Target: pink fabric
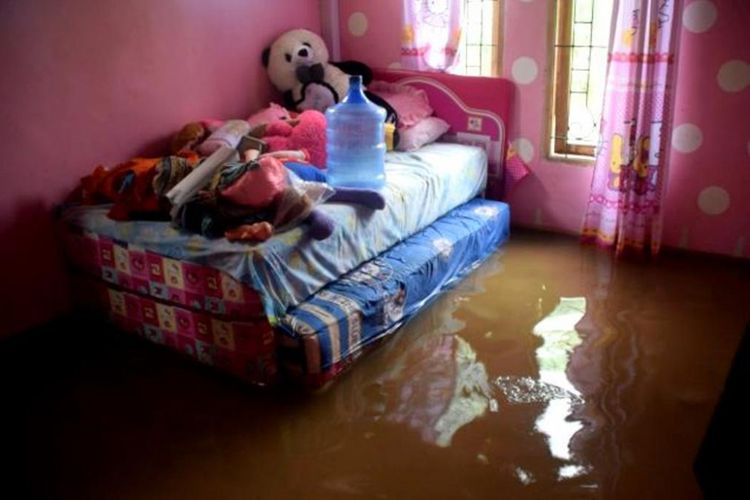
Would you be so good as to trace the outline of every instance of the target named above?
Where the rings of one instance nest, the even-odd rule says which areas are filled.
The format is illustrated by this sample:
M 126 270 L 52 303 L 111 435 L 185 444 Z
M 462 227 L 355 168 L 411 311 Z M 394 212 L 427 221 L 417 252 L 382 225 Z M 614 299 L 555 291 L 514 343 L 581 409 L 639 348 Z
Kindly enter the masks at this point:
M 281 106 L 275 103 L 271 103 L 268 107 L 261 110 L 255 113 L 248 118 L 247 121 L 251 129 L 259 125 L 271 123 L 278 120 L 287 119 L 291 117 L 290 112 Z
M 206 156 L 210 155 L 222 146 L 233 148 L 238 145 L 243 135 L 247 134 L 250 130 L 248 123 L 244 120 L 228 120 L 218 129 L 211 134 L 198 148 L 199 153 Z
M 368 90 L 382 98 L 395 109 L 399 119 L 399 129 L 408 128 L 413 126 L 423 119 L 432 115 L 434 111 L 430 104 L 427 96 L 424 90 L 418 89 L 411 86 L 388 82 L 380 81 L 374 81 L 368 86 Z
M 289 150 L 300 150 L 305 151 L 311 164 L 321 169 L 325 168 L 327 160 L 326 145 L 326 120 L 324 114 L 316 110 L 305 110 L 297 118 L 295 126 L 287 121 L 277 121 L 268 126 L 262 139 L 267 143 L 270 152 Z
M 628 248 L 642 251 L 649 247 L 652 254 L 658 253 L 661 242 L 661 205 L 667 170 L 667 154 L 671 129 L 672 103 L 676 46 L 680 16 L 680 0 L 623 0 L 615 6 L 612 44 L 610 51 L 600 142 L 582 234 L 584 239 L 615 248 L 618 255 Z
M 78 273 L 109 283 L 126 292 L 131 292 L 160 301 L 170 303 L 223 318 L 236 319 L 263 319 L 264 313 L 260 298 L 253 289 L 216 269 L 189 262 L 167 258 L 121 241 L 115 241 L 106 237 L 71 226 L 61 233 L 64 252 Z
M 507 195 L 515 185 L 530 174 L 530 170 L 528 166 L 518 154 L 513 147 L 509 144 L 506 156 L 504 174 L 504 188 Z
M 286 188 L 286 169 L 278 159 L 267 156 L 263 156 L 233 183 L 221 191 L 221 197 L 237 205 L 261 210 L 269 206 Z
M 113 324 L 123 331 L 138 335 L 152 342 L 193 357 L 198 361 L 251 383 L 265 386 L 276 381 L 278 367 L 275 354 L 277 345 L 274 330 L 265 318 L 238 320 L 227 318 L 208 312 L 195 311 L 180 304 L 157 299 L 128 291 L 99 279 L 75 276 L 76 302 L 80 303 L 108 315 Z
M 402 36 L 401 57 L 401 62 L 404 68 L 419 70 L 433 70 L 444 71 L 452 67 L 456 62 L 461 33 L 463 0 L 403 0 L 403 11 L 404 15 Z
M 450 125 L 445 121 L 434 116 L 425 118 L 412 127 L 400 131 L 400 137 L 397 149 L 403 151 L 413 151 L 427 144 L 434 142 L 450 129 Z

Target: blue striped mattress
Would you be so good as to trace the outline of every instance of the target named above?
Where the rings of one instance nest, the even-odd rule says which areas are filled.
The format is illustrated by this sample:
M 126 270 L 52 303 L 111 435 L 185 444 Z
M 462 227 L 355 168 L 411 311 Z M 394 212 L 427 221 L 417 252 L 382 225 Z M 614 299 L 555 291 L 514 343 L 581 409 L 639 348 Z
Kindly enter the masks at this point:
M 291 309 L 281 320 L 281 330 L 292 346 L 303 347 L 304 357 L 302 371 L 308 374 L 319 374 L 331 369 L 335 365 L 357 355 L 363 348 L 394 331 L 439 293 L 472 270 L 502 244 L 509 236 L 510 211 L 508 205 L 501 202 L 476 198 L 452 210 L 426 228 L 333 282 L 298 306 Z

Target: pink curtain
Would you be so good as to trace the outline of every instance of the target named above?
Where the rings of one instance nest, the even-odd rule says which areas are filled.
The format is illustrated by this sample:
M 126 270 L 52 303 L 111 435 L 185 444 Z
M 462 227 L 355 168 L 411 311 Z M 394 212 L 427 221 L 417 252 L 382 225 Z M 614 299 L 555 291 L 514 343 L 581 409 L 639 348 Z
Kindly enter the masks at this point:
M 680 26 L 681 0 L 615 0 L 611 41 L 599 146 L 589 200 L 582 231 L 583 240 L 614 248 L 619 255 L 626 250 L 656 254 L 660 249 L 662 196 L 667 174 L 674 81 L 676 66 L 675 58 Z
M 404 18 L 402 32 L 401 61 L 402 67 L 415 70 L 430 70 L 445 71 L 453 66 L 456 62 L 461 35 L 462 13 L 463 0 L 403 0 L 403 6 Z

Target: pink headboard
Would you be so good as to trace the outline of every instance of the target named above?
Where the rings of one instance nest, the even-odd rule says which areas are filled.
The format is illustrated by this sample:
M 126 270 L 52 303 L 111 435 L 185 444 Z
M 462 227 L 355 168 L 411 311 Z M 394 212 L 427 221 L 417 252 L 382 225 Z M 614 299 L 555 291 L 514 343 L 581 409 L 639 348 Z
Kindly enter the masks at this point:
M 406 84 L 425 90 L 436 115 L 449 123 L 451 128 L 442 141 L 478 145 L 484 147 L 488 154 L 489 164 L 487 196 L 493 198 L 500 198 L 502 194 L 503 165 L 507 144 L 506 132 L 511 118 L 511 105 L 513 98 L 514 84 L 508 80 L 499 78 L 458 76 L 442 73 L 431 73 L 376 69 L 374 73 L 374 79 Z

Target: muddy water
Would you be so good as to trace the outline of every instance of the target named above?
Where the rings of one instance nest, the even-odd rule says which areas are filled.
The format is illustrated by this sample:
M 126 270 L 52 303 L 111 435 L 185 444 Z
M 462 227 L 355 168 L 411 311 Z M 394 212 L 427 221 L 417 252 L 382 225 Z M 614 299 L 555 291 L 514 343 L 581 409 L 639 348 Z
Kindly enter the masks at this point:
M 680 255 L 665 256 L 657 263 L 612 262 L 606 253 L 580 247 L 574 239 L 520 232 L 498 253 L 452 291 L 443 295 L 391 340 L 367 356 L 335 384 L 319 394 L 258 393 L 144 345 L 98 331 L 99 348 L 79 354 L 85 360 L 52 381 L 39 379 L 39 396 L 25 402 L 22 427 L 27 487 L 41 494 L 75 498 L 558 498 L 592 499 L 701 498 L 690 468 L 749 314 L 750 272 L 737 263 Z

